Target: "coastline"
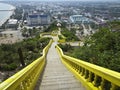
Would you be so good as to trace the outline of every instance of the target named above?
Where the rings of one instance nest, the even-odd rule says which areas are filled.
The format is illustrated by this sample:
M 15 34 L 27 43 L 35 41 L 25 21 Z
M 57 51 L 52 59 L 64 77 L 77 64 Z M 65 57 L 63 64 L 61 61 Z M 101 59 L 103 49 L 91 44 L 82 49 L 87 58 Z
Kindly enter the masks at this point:
M 9 18 L 10 20 L 10 16 L 12 16 L 14 12 L 15 8 L 16 9 L 13 5 L 7 4 L 5 5 L 9 5 L 11 7 L 7 10 L 9 11 L 4 11 L 2 12 L 7 12 L 7 16 L 3 19 L 0 21 L 0 28 Z M 4 4 L 6 3 L 2 3 Z M 3 8 L 3 10 L 4 10 L 4 9 Z
M 6 7 L 3 9 L 1 9 L 3 7 L 0 7 L 0 11 L 1 10 L 10 10 L 15 9 L 15 6 L 12 5 L 7 3 L 1 3 L 0 1 L 0 5 L 1 4 L 5 6 L 7 5 L 7 7 L 10 7 L 6 9 Z
M 6 16 L 2 21 L 1 19 L 0 26 L 2 26 L 9 18 L 10 20 L 10 16 L 12 16 L 14 12 L 15 11 L 9 11 L 8 14 L 9 12 L 9 16 Z

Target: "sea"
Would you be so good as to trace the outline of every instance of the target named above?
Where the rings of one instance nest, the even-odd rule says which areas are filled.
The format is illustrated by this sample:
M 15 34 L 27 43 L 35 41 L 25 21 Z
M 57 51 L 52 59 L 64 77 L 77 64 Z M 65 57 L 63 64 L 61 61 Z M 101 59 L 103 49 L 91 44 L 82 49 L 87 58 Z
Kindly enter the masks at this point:
M 10 17 L 13 13 L 14 10 L 12 10 L 16 8 L 15 7 L 9 4 L 4 3 L 0 3 L 0 27 L 5 21 L 6 23 L 6 20 L 10 18 Z M 11 10 L 13 11 L 8 11 Z

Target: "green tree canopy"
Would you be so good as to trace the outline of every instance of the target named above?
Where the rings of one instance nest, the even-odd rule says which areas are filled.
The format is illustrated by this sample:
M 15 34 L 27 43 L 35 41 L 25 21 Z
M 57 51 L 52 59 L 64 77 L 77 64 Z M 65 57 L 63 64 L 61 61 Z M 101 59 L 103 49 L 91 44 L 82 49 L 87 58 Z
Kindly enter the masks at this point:
M 72 56 L 86 61 L 100 66 L 114 70 L 120 72 L 120 33 L 118 32 L 113 32 L 106 28 L 101 28 L 101 29 L 90 37 L 85 40 L 84 46 L 78 48 L 73 51 Z

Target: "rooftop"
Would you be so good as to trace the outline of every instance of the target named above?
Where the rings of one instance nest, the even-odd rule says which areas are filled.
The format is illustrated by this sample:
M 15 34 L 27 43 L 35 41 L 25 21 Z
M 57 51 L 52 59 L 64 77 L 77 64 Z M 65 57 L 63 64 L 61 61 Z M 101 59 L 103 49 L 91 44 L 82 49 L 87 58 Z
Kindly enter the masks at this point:
M 73 15 L 71 16 L 70 17 L 70 21 L 73 23 L 77 23 L 86 22 L 90 22 L 90 19 L 82 15 Z
M 18 20 L 16 19 L 9 19 L 8 24 L 17 24 Z

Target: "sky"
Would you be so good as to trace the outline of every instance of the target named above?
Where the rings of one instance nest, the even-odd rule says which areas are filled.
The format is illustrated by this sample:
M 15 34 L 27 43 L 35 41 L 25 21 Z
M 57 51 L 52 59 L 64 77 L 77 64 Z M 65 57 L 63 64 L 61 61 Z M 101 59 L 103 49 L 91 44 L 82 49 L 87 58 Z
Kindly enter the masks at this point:
M 118 0 L 0 0 L 1 1 L 120 1 Z
M 64 1 L 120 1 L 118 0 L 61 0 Z M 60 0 L 25 0 L 28 1 L 62 1 Z M 22 1 L 20 0 L 0 0 L 1 1 Z

